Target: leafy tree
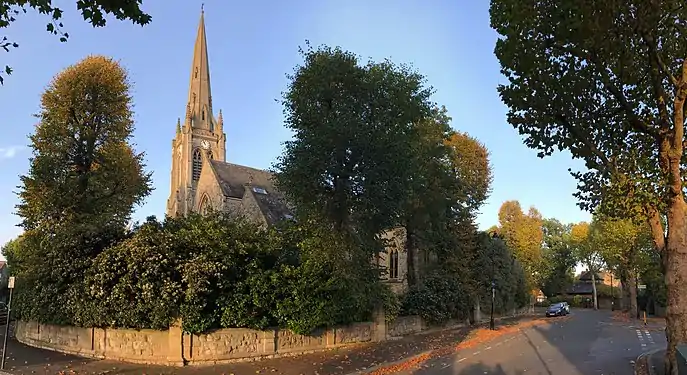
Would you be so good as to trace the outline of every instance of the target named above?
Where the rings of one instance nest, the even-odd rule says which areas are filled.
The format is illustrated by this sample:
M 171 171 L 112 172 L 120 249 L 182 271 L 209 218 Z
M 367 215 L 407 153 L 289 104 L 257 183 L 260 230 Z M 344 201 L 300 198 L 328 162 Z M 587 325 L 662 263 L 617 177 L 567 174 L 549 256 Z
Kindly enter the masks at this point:
M 524 213 L 518 201 L 505 201 L 499 209 L 499 225 L 498 234 L 503 238 L 507 245 L 513 252 L 516 258 L 524 268 L 530 289 L 539 284 L 538 280 L 541 275 L 540 270 L 542 262 L 542 257 L 541 250 L 543 238 L 543 233 L 542 226 L 543 220 L 540 213 L 532 206 L 527 214 Z
M 602 255 L 595 241 L 598 237 L 595 232 L 596 228 L 585 222 L 580 222 L 572 226 L 570 236 L 570 244 L 579 262 L 586 267 L 591 276 L 591 280 L 593 292 L 593 303 L 594 309 L 598 309 L 598 297 L 596 281 L 596 274 L 600 271 L 604 264 Z
M 545 219 L 542 226 L 543 230 L 542 263 L 541 272 L 540 287 L 543 293 L 548 297 L 552 297 L 564 293 L 572 283 L 572 273 L 577 262 L 575 255 L 569 241 L 570 235 L 571 225 L 562 223 L 556 219 Z
M 472 239 L 464 238 L 462 244 L 453 242 L 454 237 L 469 237 L 475 235 L 475 229 L 471 222 L 480 206 L 484 203 L 490 192 L 492 177 L 488 156 L 488 150 L 478 141 L 467 134 L 454 131 L 449 127 L 450 120 L 444 107 L 433 110 L 431 117 L 417 123 L 418 134 L 412 154 L 413 178 L 408 181 L 409 191 L 403 221 L 406 232 L 406 249 L 408 256 L 408 282 L 412 286 L 419 277 L 420 268 L 416 263 L 417 256 L 421 251 L 432 254 L 464 253 Z
M 358 56 L 337 48 L 322 47 L 315 49 L 309 47 L 301 52 L 306 63 L 296 68 L 283 99 L 287 127 L 295 132 L 294 140 L 286 142 L 285 151 L 275 166 L 278 185 L 303 216 L 320 220 L 338 233 L 346 233 L 365 249 L 362 255 L 366 260 L 380 249 L 378 237 L 383 231 L 400 224 L 400 216 L 409 191 L 408 181 L 413 178 L 412 151 L 417 135 L 416 124 L 430 115 L 431 108 L 429 100 L 432 89 L 424 86 L 424 77 L 404 66 L 398 66 L 389 61 L 361 65 Z
M 30 136 L 33 153 L 28 174 L 21 177 L 18 211 L 26 237 L 21 256 L 21 272 L 30 275 L 22 285 L 33 294 L 34 304 L 44 303 L 33 318 L 41 316 L 69 321 L 69 309 L 79 302 L 80 296 L 71 288 L 83 279 L 84 272 L 99 253 L 126 235 L 126 227 L 135 205 L 140 204 L 150 191 L 150 174 L 144 171 L 143 154 L 135 152 L 129 143 L 133 130 L 133 117 L 129 83 L 124 69 L 111 59 L 93 55 L 66 69 L 55 77 L 42 96 L 38 123 L 34 134 Z M 51 306 L 60 311 L 51 311 Z
M 445 146 L 449 148 L 448 159 L 448 167 L 455 184 L 460 188 L 457 201 L 460 202 L 461 206 L 467 208 L 472 215 L 476 214 L 477 210 L 482 206 L 491 193 L 491 185 L 493 181 L 492 168 L 489 159 L 489 152 L 485 145 L 465 132 L 452 132 L 449 137 L 445 142 Z
M 636 284 L 639 274 L 647 266 L 647 260 L 642 256 L 647 253 L 644 249 L 652 249 L 651 236 L 645 221 L 643 225 L 628 219 L 616 219 L 600 216 L 596 216 L 593 225 L 595 229 L 593 234 L 595 246 L 599 251 L 606 265 L 618 274 L 629 299 L 629 311 L 631 317 L 638 317 Z
M 456 204 L 457 191 L 459 187 L 449 174 L 447 159 L 450 149 L 445 145 L 453 131 L 450 127 L 450 119 L 445 108 L 434 108 L 430 117 L 423 119 L 416 124 L 417 136 L 411 144 L 413 148 L 408 168 L 412 168 L 411 172 L 412 176 L 407 182 L 408 191 L 401 211 L 403 215 L 401 221 L 405 229 L 405 248 L 407 255 L 407 279 L 410 286 L 416 285 L 420 278 L 420 252 L 431 253 L 437 253 L 443 239 L 447 234 L 447 227 L 452 212 L 451 207 Z M 425 270 L 430 265 L 424 264 Z
M 683 145 L 687 91 L 687 46 L 684 42 L 687 8 L 678 0 L 655 2 L 636 0 L 619 3 L 594 1 L 566 2 L 491 0 L 491 25 L 499 34 L 495 52 L 508 83 L 499 87 L 501 97 L 509 108 L 508 120 L 525 138 L 525 145 L 540 150 L 540 156 L 550 155 L 555 148 L 570 150 L 573 156 L 584 160 L 589 171 L 573 174 L 580 181 L 577 195 L 582 207 L 592 210 L 602 202 L 602 208 L 614 217 L 647 215 L 656 248 L 664 253 L 668 302 L 667 323 L 668 328 L 667 373 L 676 375 L 675 345 L 687 341 L 687 290 L 678 283 L 687 277 L 687 221 L 683 188 Z M 667 216 L 667 236 L 661 221 L 661 215 Z
M 141 0 L 76 0 L 76 7 L 81 13 L 85 21 L 96 27 L 104 27 L 107 21 L 105 15 L 112 15 L 119 20 L 130 20 L 135 24 L 143 26 L 149 23 L 152 18 L 140 9 Z M 61 21 L 63 10 L 53 5 L 51 0 L 1 0 L 0 5 L 0 28 L 8 28 L 21 13 L 26 13 L 29 8 L 47 15 L 51 18 L 46 27 L 48 32 L 55 35 L 59 35 L 60 41 L 66 42 L 69 36 L 67 32 L 62 31 L 63 25 Z M 19 44 L 10 40 L 6 35 L 0 39 L 0 47 L 9 52 L 10 48 L 17 48 Z M 1 73 L 11 74 L 12 68 L 6 65 L 4 72 L 0 72 L 0 85 L 5 81 Z

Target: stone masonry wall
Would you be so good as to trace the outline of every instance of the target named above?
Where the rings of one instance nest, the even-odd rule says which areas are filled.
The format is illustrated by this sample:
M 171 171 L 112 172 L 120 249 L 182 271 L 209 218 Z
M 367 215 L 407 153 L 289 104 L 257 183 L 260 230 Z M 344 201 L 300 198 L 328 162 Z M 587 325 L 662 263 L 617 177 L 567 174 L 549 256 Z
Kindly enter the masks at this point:
M 149 364 L 159 364 L 179 366 L 190 364 L 211 364 L 263 357 L 273 357 L 298 354 L 338 347 L 388 339 L 394 337 L 418 333 L 429 328 L 419 316 L 408 316 L 400 317 L 391 322 L 385 323 L 383 314 L 376 314 L 376 322 L 365 322 L 323 330 L 308 336 L 299 335 L 287 330 L 270 330 L 262 331 L 247 329 L 223 329 L 204 334 L 194 335 L 182 332 L 180 324 L 176 324 L 166 331 L 121 329 L 84 328 L 41 324 L 34 322 L 17 322 L 15 334 L 18 341 L 32 346 L 89 357 Z M 462 324 L 452 324 L 453 329 Z M 518 311 L 515 315 L 521 315 L 523 311 Z

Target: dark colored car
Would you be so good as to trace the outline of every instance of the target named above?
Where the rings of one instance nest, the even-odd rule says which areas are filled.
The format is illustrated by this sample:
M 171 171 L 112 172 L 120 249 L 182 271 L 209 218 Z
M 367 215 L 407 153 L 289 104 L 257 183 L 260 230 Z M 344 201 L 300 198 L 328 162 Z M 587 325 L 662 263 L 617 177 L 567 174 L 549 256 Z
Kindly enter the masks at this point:
M 570 312 L 569 311 L 565 303 L 557 303 L 549 306 L 546 311 L 546 315 L 547 317 L 556 316 L 562 316 L 566 315 Z

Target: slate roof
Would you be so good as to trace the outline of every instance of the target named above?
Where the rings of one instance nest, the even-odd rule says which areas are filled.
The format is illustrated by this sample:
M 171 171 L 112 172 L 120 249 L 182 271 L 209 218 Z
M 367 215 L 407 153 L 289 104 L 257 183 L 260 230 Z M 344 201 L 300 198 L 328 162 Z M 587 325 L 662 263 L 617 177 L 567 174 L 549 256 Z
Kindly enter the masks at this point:
M 568 289 L 567 294 L 572 295 L 582 295 L 593 294 L 593 290 L 592 283 L 582 282 L 576 282 Z
M 211 164 L 218 178 L 221 187 L 225 196 L 239 199 L 243 197 L 245 193 L 245 185 L 250 184 L 253 186 L 264 188 L 268 193 L 277 193 L 272 180 L 272 174 L 267 171 L 235 164 L 223 162 L 215 160 L 210 160 Z
M 211 165 L 214 170 L 223 193 L 226 197 L 242 199 L 246 193 L 252 194 L 256 201 L 268 224 L 272 225 L 292 215 L 292 211 L 285 202 L 283 195 L 275 188 L 273 180 L 273 176 L 270 172 L 258 169 L 214 160 L 210 160 Z M 250 190 L 246 191 L 247 188 L 251 188 Z
M 288 219 L 292 217 L 292 212 L 284 202 L 282 197 L 275 194 L 265 194 L 254 191 L 249 191 L 254 197 L 267 222 L 267 224 L 271 226 L 284 219 Z
M 580 275 L 578 279 L 581 281 L 591 281 L 592 277 L 592 273 L 589 271 L 585 271 L 580 274 Z M 600 282 L 604 280 L 605 278 L 605 274 L 600 272 L 595 273 L 595 278 L 596 282 Z

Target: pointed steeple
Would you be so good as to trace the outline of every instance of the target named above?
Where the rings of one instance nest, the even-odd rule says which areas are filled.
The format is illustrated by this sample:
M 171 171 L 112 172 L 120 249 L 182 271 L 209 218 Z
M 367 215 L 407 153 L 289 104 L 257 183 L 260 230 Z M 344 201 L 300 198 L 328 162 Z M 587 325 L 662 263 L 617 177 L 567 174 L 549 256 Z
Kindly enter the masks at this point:
M 195 42 L 193 60 L 191 71 L 188 102 L 191 112 L 192 127 L 210 129 L 213 120 L 211 94 L 209 64 L 204 19 L 204 12 L 202 9 Z

